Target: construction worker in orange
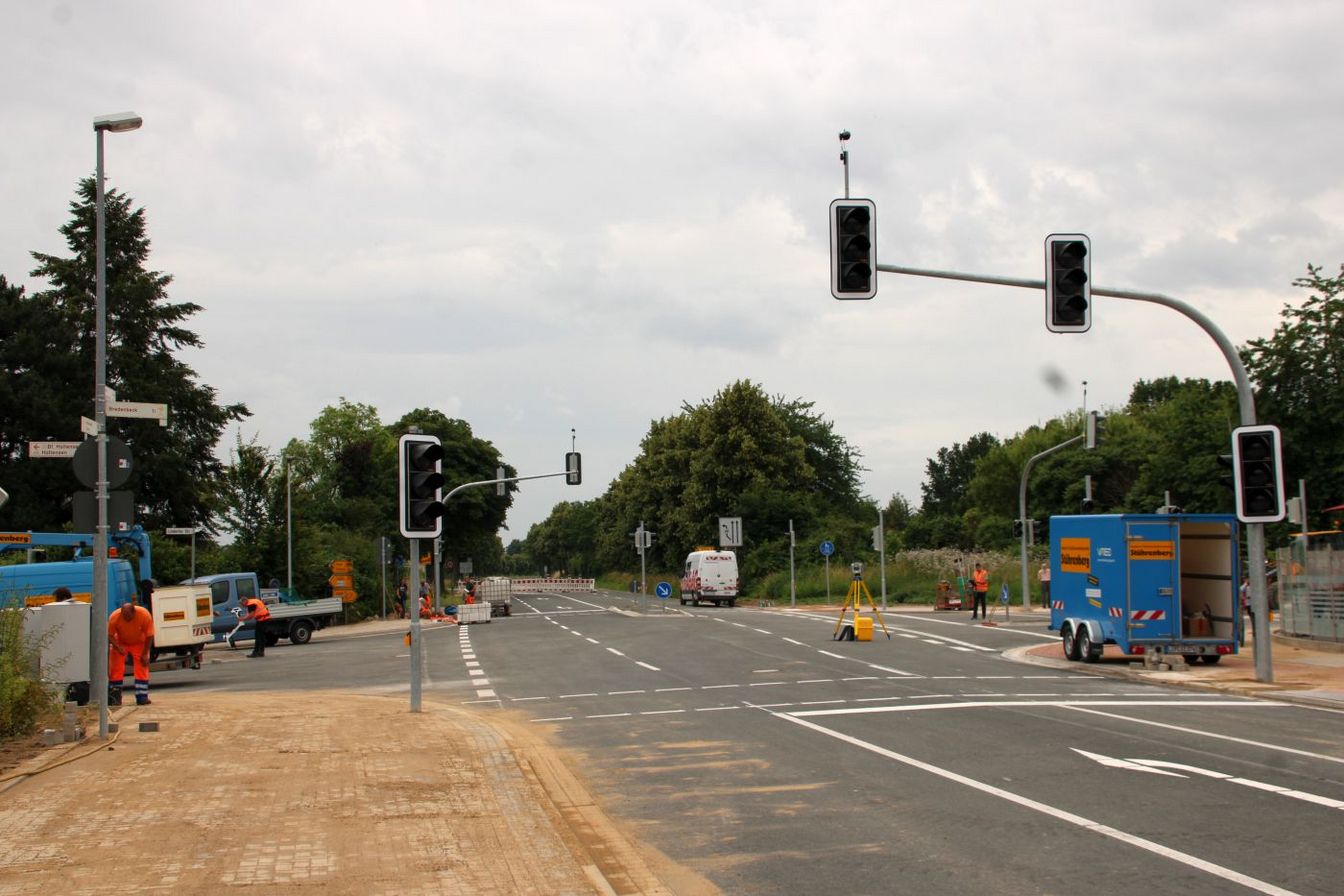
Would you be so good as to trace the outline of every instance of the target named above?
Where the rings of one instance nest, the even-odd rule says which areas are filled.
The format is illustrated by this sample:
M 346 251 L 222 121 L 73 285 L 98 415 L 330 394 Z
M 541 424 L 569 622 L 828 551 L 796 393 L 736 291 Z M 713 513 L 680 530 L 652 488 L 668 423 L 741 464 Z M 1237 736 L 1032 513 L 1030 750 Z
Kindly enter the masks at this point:
M 987 620 L 987 593 L 989 589 L 989 573 L 980 563 L 976 563 L 972 578 L 972 584 L 974 595 L 973 612 L 972 619 L 979 617 Z
M 250 658 L 264 658 L 266 643 L 269 633 L 269 625 L 270 611 L 263 601 L 256 597 L 248 597 L 241 600 L 241 604 L 247 609 L 247 614 L 241 618 L 245 621 L 250 620 L 254 622 L 254 642 L 252 652 L 246 655 Z
M 154 632 L 152 616 L 148 610 L 137 605 L 133 597 L 110 615 L 108 625 L 109 655 L 109 680 L 108 705 L 121 705 L 126 656 L 131 655 L 133 662 L 135 695 L 137 705 L 150 705 L 149 690 L 149 665 L 151 642 Z

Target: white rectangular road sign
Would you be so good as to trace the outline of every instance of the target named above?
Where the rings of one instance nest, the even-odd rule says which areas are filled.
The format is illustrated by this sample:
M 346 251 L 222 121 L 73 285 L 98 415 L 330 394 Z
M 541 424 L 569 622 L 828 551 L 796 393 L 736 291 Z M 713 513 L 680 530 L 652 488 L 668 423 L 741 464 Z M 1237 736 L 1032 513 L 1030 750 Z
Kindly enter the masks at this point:
M 67 442 L 44 441 L 40 442 L 29 442 L 29 458 L 72 458 L 82 442 Z
M 720 537 L 719 542 L 719 547 L 734 547 L 742 545 L 742 519 L 738 517 L 720 517 L 719 522 Z
M 197 532 L 197 528 L 187 527 L 174 527 L 165 529 L 165 534 L 175 536 L 186 536 L 193 535 Z
M 96 437 L 98 433 L 96 421 L 81 415 L 80 420 L 80 429 L 83 434 Z
M 167 426 L 168 405 L 161 403 L 127 402 L 109 402 L 106 407 L 106 415 L 111 417 L 153 419 L 159 420 L 162 426 Z

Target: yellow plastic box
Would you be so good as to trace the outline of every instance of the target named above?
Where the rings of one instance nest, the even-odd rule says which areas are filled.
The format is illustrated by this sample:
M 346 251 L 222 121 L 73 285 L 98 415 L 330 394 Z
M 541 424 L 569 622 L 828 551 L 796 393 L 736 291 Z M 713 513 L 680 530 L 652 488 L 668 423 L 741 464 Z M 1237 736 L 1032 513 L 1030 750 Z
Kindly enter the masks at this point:
M 854 621 L 854 626 L 855 640 L 860 641 L 872 641 L 873 637 L 873 617 L 856 615 Z

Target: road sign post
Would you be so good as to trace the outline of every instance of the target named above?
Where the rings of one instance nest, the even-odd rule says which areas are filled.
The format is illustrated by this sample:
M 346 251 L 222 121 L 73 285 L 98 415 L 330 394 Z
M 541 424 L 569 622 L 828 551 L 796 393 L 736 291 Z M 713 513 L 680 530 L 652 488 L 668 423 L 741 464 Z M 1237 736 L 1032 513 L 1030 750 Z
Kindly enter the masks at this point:
M 195 572 L 196 539 L 195 537 L 198 530 L 196 527 L 170 527 L 165 530 L 165 534 L 172 536 L 191 536 L 191 544 L 190 579 L 193 583 L 196 577 Z

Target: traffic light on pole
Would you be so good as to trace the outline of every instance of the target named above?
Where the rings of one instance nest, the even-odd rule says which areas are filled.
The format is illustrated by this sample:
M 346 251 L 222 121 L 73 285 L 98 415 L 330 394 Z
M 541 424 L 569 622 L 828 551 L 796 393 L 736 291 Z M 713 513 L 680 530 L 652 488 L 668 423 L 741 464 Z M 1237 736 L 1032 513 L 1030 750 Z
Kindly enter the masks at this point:
M 831 267 L 832 295 L 838 299 L 870 299 L 876 294 L 876 215 L 874 202 L 866 199 L 835 199 L 830 206 Z
M 1046 323 L 1049 331 L 1062 333 L 1085 332 L 1091 327 L 1090 289 L 1090 239 L 1084 234 L 1051 234 L 1045 240 L 1046 258 Z
M 408 539 L 438 538 L 442 531 L 441 517 L 444 513 L 441 490 L 444 483 L 442 472 L 443 449 L 437 437 L 418 434 L 405 434 L 399 441 L 399 501 L 401 534 Z
M 1281 449 L 1281 435 L 1279 429 L 1272 425 L 1241 426 L 1233 430 L 1233 464 L 1238 520 L 1248 523 L 1278 522 L 1284 518 L 1286 511 Z
M 566 455 L 565 465 L 566 473 L 566 484 L 575 485 L 581 484 L 582 477 L 581 470 L 581 456 L 579 452 L 568 452 Z
M 1012 530 L 1013 538 L 1018 539 L 1022 538 L 1024 529 L 1022 519 L 1014 519 L 1012 525 Z

